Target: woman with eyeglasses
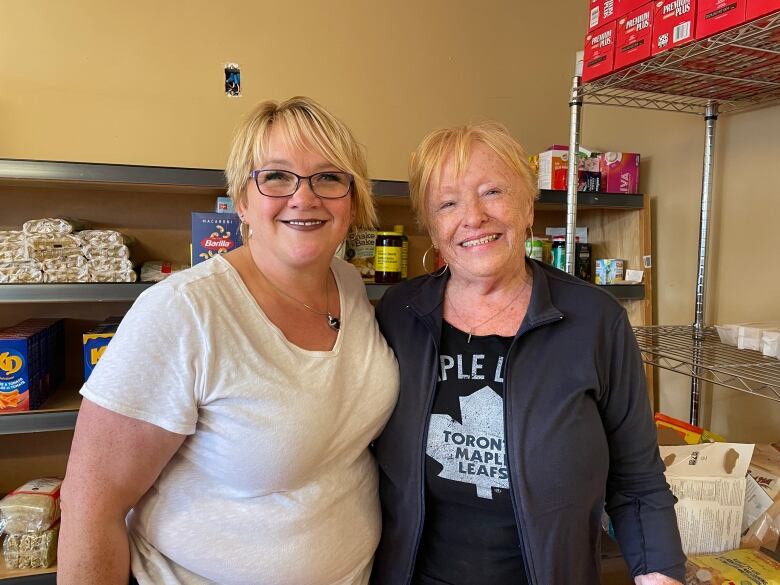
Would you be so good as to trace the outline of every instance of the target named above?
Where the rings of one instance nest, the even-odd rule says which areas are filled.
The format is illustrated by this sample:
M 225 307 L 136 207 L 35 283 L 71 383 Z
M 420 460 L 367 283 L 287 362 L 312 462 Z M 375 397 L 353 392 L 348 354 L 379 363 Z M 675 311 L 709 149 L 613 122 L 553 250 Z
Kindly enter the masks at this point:
M 84 396 L 63 489 L 58 582 L 64 584 L 126 585 L 130 573 L 138 584 L 366 584 L 381 528 L 375 463 L 367 447 L 387 421 L 399 391 L 396 360 L 380 334 L 358 272 L 333 255 L 351 227 L 370 227 L 376 219 L 363 152 L 347 127 L 311 99 L 298 97 L 282 103 L 262 102 L 237 129 L 227 167 L 228 192 L 241 219 L 244 246 L 172 276 L 143 293 L 129 311 L 103 357 L 81 391 Z

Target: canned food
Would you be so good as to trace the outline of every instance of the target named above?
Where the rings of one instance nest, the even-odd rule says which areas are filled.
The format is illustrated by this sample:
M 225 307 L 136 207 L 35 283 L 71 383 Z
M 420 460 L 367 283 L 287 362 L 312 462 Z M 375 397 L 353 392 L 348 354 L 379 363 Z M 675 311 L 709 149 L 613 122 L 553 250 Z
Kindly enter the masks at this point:
M 556 268 L 562 270 L 566 270 L 566 240 L 564 236 L 556 236 L 553 238 L 552 251 L 552 259 L 551 264 Z
M 526 255 L 531 258 L 540 262 L 544 261 L 544 247 L 543 242 L 541 238 L 534 237 L 533 239 L 529 238 L 526 241 Z

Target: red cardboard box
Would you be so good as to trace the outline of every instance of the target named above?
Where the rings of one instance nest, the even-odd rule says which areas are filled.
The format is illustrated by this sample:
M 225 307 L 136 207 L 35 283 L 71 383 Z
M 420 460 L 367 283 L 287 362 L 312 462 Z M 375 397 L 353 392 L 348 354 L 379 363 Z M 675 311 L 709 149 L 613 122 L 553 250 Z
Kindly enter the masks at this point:
M 616 0 L 618 4 L 616 11 L 616 16 L 618 19 L 623 16 L 640 8 L 650 0 Z
M 737 26 L 744 23 L 746 19 L 746 0 L 699 0 L 697 10 L 695 39 L 702 39 Z
M 617 70 L 647 59 L 651 56 L 654 4 L 649 2 L 639 8 L 619 18 L 617 24 L 614 69 Z
M 617 18 L 617 5 L 620 0 L 590 0 L 589 24 L 588 31 L 591 32 L 613 21 Z
M 746 10 L 746 22 L 772 13 L 780 10 L 780 0 L 748 0 Z
M 614 54 L 616 30 L 616 23 L 614 21 L 588 34 L 585 40 L 583 67 L 583 82 L 588 82 L 599 78 L 612 72 L 614 67 Z
M 695 29 L 696 0 L 658 0 L 655 4 L 655 9 L 653 21 L 652 55 L 686 44 L 694 39 Z

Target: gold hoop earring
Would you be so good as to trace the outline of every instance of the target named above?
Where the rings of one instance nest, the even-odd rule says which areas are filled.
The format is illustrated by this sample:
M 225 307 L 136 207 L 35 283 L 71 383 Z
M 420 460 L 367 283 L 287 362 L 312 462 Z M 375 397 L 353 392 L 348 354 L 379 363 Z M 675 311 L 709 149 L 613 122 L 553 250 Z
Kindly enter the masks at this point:
M 441 277 L 447 272 L 448 268 L 448 263 L 445 263 L 441 269 L 436 270 L 432 272 L 428 271 L 426 264 L 427 256 L 430 251 L 436 249 L 432 244 L 425 252 L 422 259 L 422 264 L 423 270 L 426 274 L 435 278 Z

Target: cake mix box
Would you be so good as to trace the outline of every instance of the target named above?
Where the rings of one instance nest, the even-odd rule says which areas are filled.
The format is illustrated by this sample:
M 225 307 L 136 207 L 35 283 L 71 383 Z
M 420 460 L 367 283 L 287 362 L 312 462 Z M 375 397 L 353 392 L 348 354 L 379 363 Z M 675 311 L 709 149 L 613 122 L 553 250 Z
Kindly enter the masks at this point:
M 651 56 L 653 18 L 654 14 L 654 4 L 649 2 L 619 18 L 617 22 L 614 68 L 616 70 L 629 66 L 647 59 Z
M 747 0 L 746 11 L 746 21 L 748 21 L 768 15 L 774 12 L 780 11 L 780 0 Z
M 588 29 L 589 32 L 601 27 L 616 19 L 617 15 L 617 4 L 620 0 L 590 0 L 590 5 Z
M 39 408 L 64 377 L 64 322 L 60 319 L 31 319 L 0 331 L 0 414 L 33 410 Z
M 657 0 L 655 4 L 655 8 L 653 20 L 652 45 L 652 56 L 688 43 L 694 39 L 695 29 L 696 0 Z
M 697 9 L 695 39 L 702 39 L 737 26 L 744 23 L 746 19 L 746 0 L 699 0 Z
M 602 192 L 613 193 L 634 194 L 638 193 L 639 181 L 640 155 L 636 153 L 606 152 L 601 155 L 600 161 L 601 187 Z
M 624 280 L 626 261 L 622 259 L 597 259 L 595 277 L 594 283 L 598 285 L 609 285 Z
M 584 50 L 583 69 L 582 78 L 585 83 L 599 78 L 612 72 L 614 67 L 614 57 L 616 26 L 614 21 L 593 31 L 586 36 Z
M 241 245 L 240 222 L 237 213 L 212 213 L 192 212 L 192 237 L 191 264 L 195 265 L 217 255 L 233 250 Z
M 105 351 L 109 343 L 115 334 L 122 317 L 110 317 L 92 329 L 82 335 L 83 346 L 84 382 L 86 382 L 95 367 Z

